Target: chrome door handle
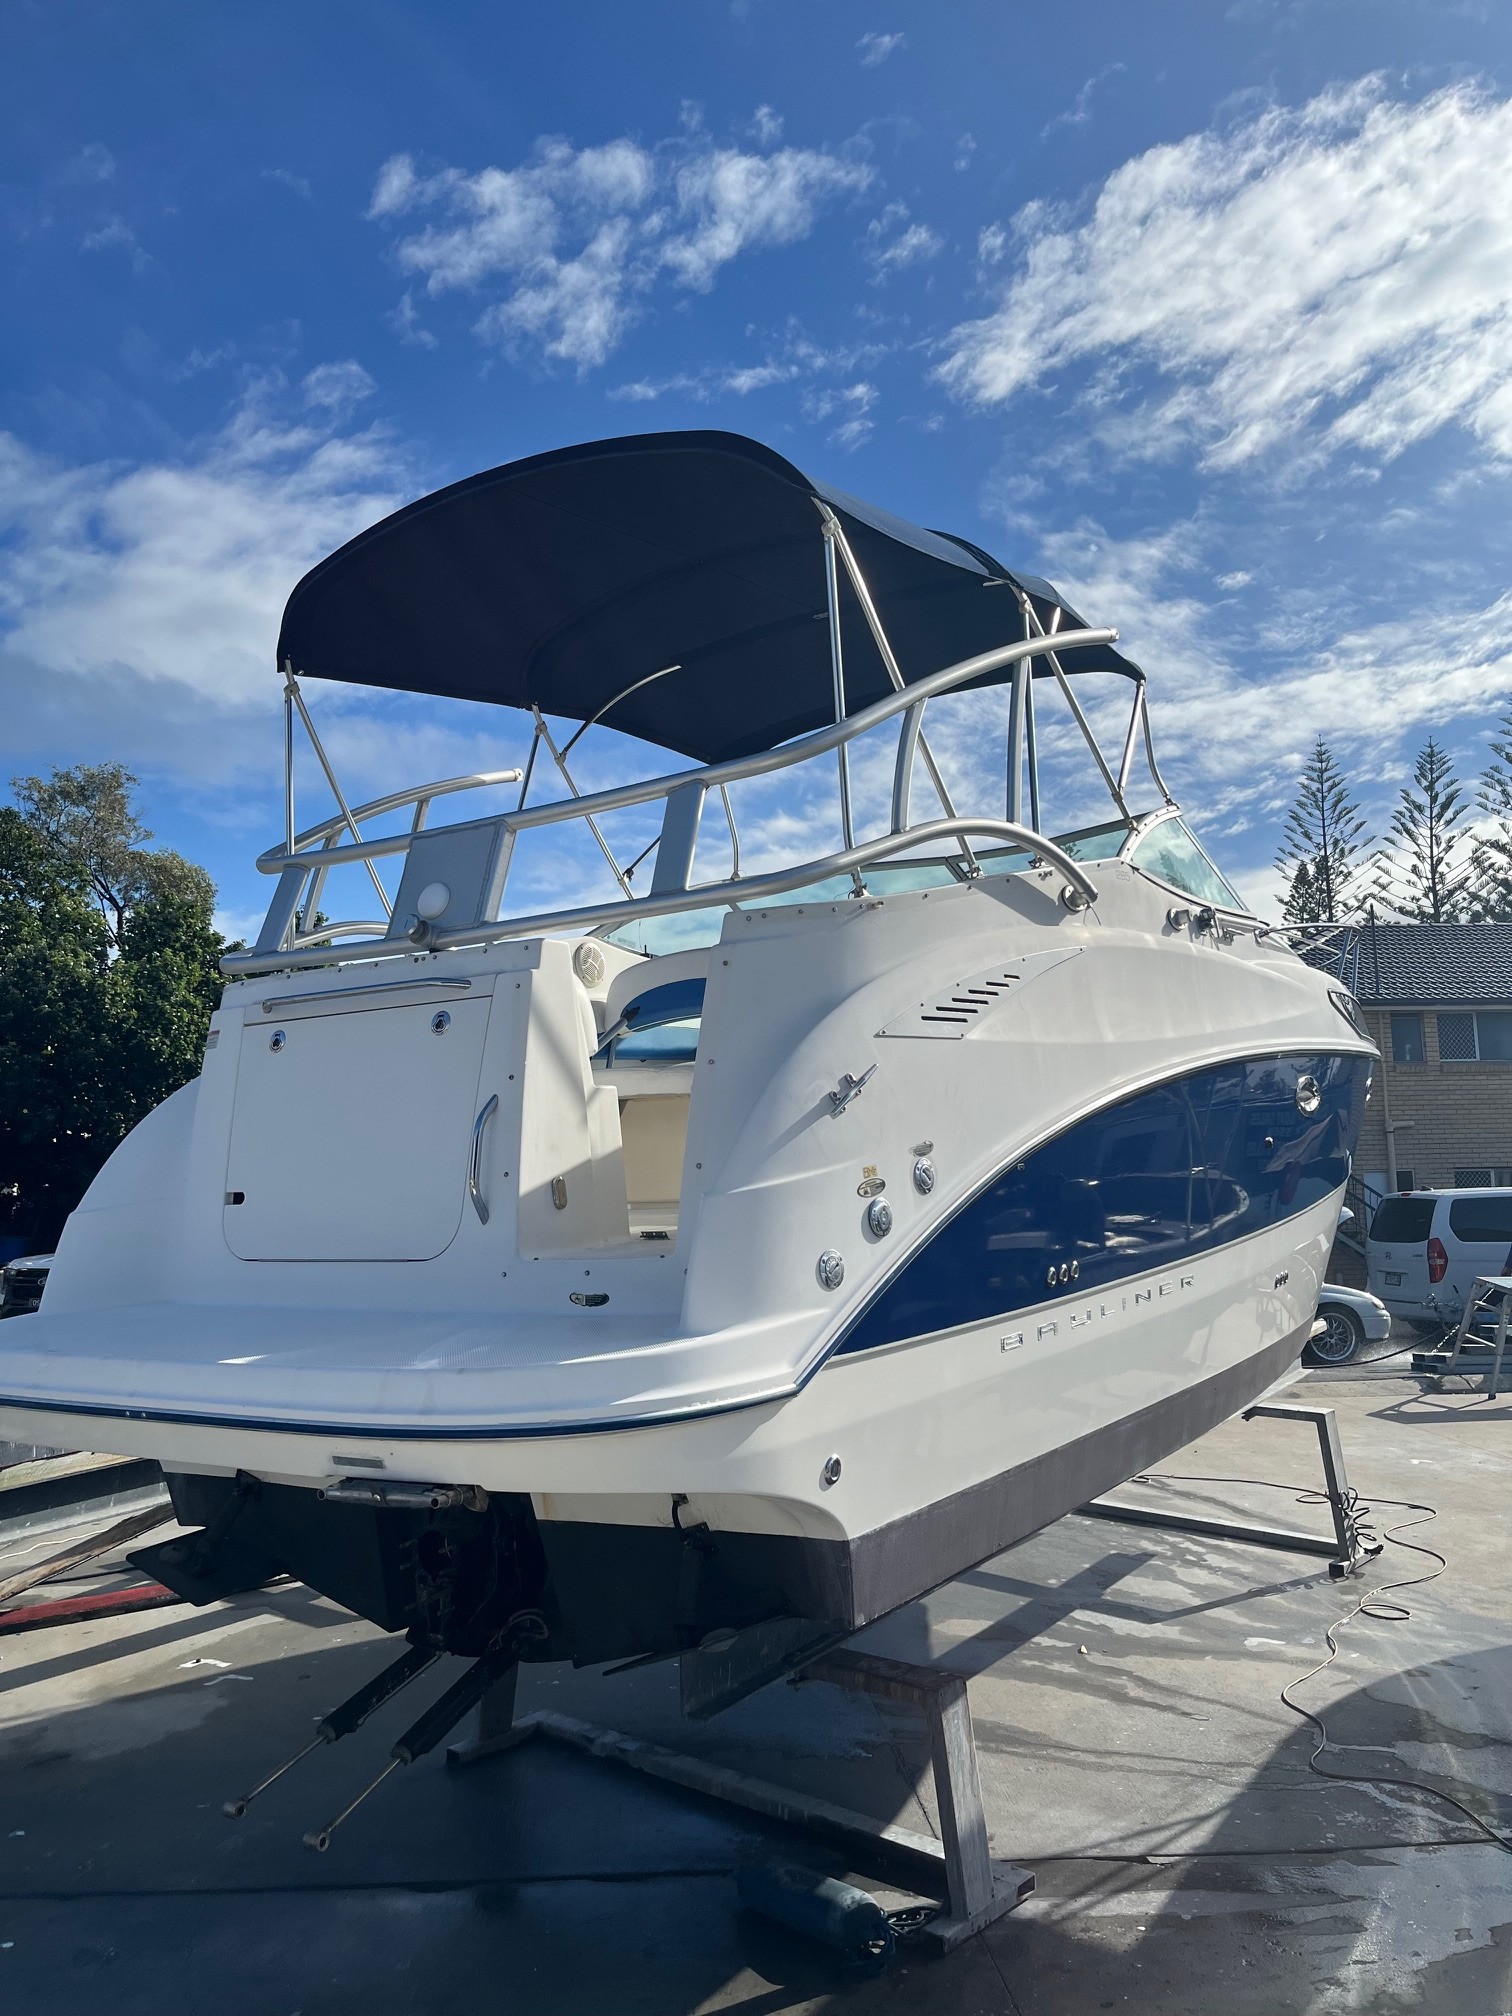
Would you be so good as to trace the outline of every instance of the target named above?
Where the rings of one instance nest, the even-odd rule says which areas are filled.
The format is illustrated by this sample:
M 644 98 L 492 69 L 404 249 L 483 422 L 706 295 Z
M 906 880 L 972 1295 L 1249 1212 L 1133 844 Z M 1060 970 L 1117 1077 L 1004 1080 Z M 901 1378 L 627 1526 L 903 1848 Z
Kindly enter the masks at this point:
M 497 1110 L 499 1103 L 498 1094 L 493 1094 L 479 1112 L 473 1124 L 468 1183 L 469 1196 L 480 1222 L 486 1225 L 489 1219 L 489 1206 L 482 1193 L 480 1178 L 483 1141 L 488 1122 Z

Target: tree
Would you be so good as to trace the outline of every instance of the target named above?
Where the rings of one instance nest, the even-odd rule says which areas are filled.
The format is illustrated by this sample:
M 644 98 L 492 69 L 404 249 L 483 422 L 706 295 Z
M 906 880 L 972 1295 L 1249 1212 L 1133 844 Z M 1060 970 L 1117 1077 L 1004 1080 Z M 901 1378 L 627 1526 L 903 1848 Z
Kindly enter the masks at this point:
M 1470 877 L 1472 906 L 1477 917 L 1487 921 L 1512 921 L 1512 707 L 1507 708 L 1499 724 L 1499 733 L 1489 737 L 1493 759 L 1481 776 L 1476 802 L 1490 823 L 1489 830 L 1478 836 L 1472 848 Z
M 92 895 L 14 808 L 0 808 L 0 1114 L 0 1192 L 6 1193 L 8 1227 L 38 1246 L 53 1244 L 58 1229 L 104 1157 L 97 1144 L 106 1105 L 107 1066 L 104 1051 L 104 986 L 109 950 L 106 930 Z
M 1276 867 L 1291 872 L 1292 885 L 1287 908 L 1305 902 L 1313 915 L 1293 921 L 1341 922 L 1348 910 L 1368 843 L 1358 805 L 1351 799 L 1344 775 L 1320 736 L 1298 782 L 1297 795 L 1285 821 Z M 1304 865 L 1308 876 L 1300 893 L 1297 885 Z
M 207 918 L 214 902 L 214 886 L 206 871 L 171 850 L 146 851 L 144 843 L 154 836 L 138 819 L 131 798 L 139 780 L 121 764 L 111 763 L 54 770 L 51 778 L 12 778 L 12 788 L 24 819 L 83 879 L 99 903 L 113 947 L 120 947 L 132 908 L 154 896 L 178 896 L 203 906 Z
M 11 1230 L 40 1251 L 50 1247 L 101 1164 L 137 1122 L 200 1069 L 209 1017 L 219 1000 L 222 941 L 211 925 L 213 886 L 202 868 L 135 848 L 145 831 L 132 813 L 128 789 L 116 802 L 116 832 L 129 831 L 138 859 L 110 888 L 120 902 L 109 909 L 76 830 L 72 848 L 51 820 L 13 807 L 0 808 L 0 1206 Z
M 1322 921 L 1317 881 L 1310 863 L 1305 859 L 1297 864 L 1283 908 L 1283 919 L 1289 923 L 1311 923 Z
M 1383 869 L 1382 895 L 1406 918 L 1436 924 L 1457 921 L 1465 914 L 1468 872 L 1455 858 L 1462 837 L 1456 830 L 1467 809 L 1462 786 L 1454 774 L 1452 760 L 1431 735 L 1414 762 L 1413 780 L 1418 790 L 1403 787 L 1390 826 L 1399 850 L 1395 863 L 1388 858 Z

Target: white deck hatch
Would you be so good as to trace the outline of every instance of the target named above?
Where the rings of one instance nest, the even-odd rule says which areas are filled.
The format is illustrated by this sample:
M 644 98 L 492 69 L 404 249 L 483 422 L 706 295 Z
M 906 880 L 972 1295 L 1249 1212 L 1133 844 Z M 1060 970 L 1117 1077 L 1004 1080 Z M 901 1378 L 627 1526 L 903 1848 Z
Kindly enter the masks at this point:
M 225 1187 L 224 1227 L 230 1250 L 243 1260 L 420 1261 L 436 1258 L 453 1240 L 466 1199 L 467 1172 L 490 999 L 453 997 L 413 1005 L 375 1006 L 363 1012 L 302 1013 L 250 1024 L 243 1029 Z M 443 1012 L 449 1019 L 439 1033 L 432 1024 Z

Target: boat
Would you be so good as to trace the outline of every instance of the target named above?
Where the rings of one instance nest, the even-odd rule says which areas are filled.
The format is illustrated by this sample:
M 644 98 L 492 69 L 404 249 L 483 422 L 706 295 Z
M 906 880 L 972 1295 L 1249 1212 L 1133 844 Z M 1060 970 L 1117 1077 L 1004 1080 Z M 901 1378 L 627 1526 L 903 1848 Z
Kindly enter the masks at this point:
M 838 491 L 742 436 L 696 431 L 607 440 L 506 464 L 420 499 L 348 542 L 294 587 L 282 623 L 285 832 L 258 860 L 273 892 L 257 942 L 230 955 L 200 1074 L 147 1117 L 108 1160 L 63 1232 L 43 1306 L 0 1332 L 0 1437 L 158 1459 L 188 1533 L 136 1557 L 195 1602 L 293 1576 L 410 1644 L 405 1674 L 442 1651 L 474 1658 L 483 1685 L 520 1659 L 605 1663 L 680 1657 L 689 1712 L 711 1712 L 1145 1469 L 1252 1401 L 1293 1366 L 1309 1336 L 1376 1054 L 1348 987 L 1245 905 L 1196 838 L 1157 768 L 1143 670 L 1048 583 Z M 309 680 L 524 709 L 528 760 L 349 803 L 306 700 Z M 1041 798 L 1069 778 L 1109 800 L 1101 820 L 1049 833 Z M 298 831 L 294 790 L 306 734 L 337 809 Z M 590 747 L 646 774 L 580 789 Z M 368 915 L 329 915 L 340 877 L 362 879 Z

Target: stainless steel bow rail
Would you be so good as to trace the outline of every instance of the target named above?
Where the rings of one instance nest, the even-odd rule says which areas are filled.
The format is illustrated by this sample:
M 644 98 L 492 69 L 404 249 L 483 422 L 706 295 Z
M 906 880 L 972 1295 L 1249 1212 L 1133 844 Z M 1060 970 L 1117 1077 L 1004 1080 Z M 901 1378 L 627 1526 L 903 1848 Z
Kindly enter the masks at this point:
M 1281 1551 L 1314 1555 L 1328 1559 L 1330 1574 L 1337 1579 L 1353 1574 L 1381 1550 L 1382 1541 L 1362 1531 L 1355 1516 L 1356 1497 L 1348 1482 L 1334 1408 L 1295 1403 L 1263 1402 L 1244 1410 L 1241 1418 L 1247 1422 L 1259 1418 L 1311 1423 L 1317 1431 L 1325 1487 L 1319 1496 L 1327 1500 L 1334 1531 L 1332 1538 L 1304 1531 L 1194 1515 L 1113 1499 L 1094 1500 L 1078 1508 L 1082 1516 L 1240 1542 Z

